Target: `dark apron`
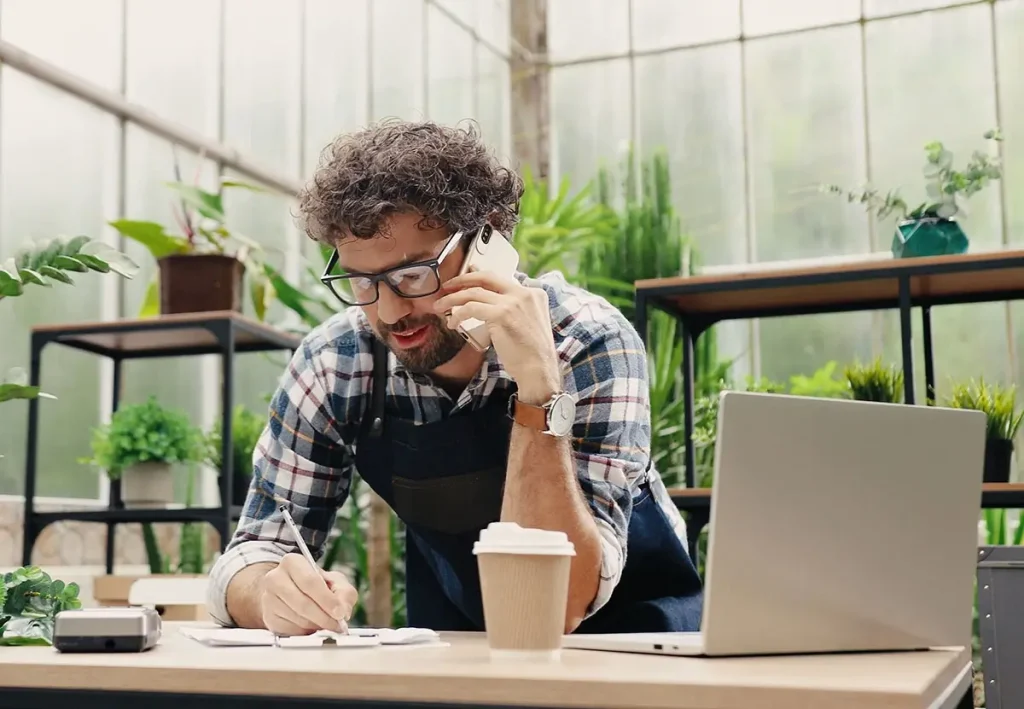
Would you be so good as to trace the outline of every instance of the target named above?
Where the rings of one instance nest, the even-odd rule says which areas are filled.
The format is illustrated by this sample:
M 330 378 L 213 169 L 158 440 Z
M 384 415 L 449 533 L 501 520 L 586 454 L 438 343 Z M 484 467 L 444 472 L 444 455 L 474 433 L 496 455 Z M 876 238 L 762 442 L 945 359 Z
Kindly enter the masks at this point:
M 388 349 L 373 339 L 374 368 L 370 410 L 363 423 L 356 445 L 356 468 L 361 478 L 391 507 L 406 526 L 406 585 L 408 626 L 454 631 L 484 631 L 483 612 L 477 565 L 472 548 L 482 529 L 500 519 L 509 442 L 512 422 L 506 411 L 514 385 L 494 390 L 483 408 L 461 412 L 434 423 L 419 425 L 385 415 L 385 404 L 388 375 Z M 579 626 L 577 633 L 692 631 L 699 630 L 703 598 L 701 581 L 693 564 L 645 480 L 634 500 L 628 531 L 627 561 L 620 580 L 608 603 Z

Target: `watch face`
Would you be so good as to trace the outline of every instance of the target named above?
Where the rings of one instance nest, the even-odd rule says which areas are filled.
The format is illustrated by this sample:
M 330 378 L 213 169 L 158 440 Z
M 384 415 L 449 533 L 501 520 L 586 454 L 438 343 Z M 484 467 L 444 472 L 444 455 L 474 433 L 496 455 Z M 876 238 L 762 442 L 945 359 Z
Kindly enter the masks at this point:
M 571 432 L 575 417 L 576 407 L 575 402 L 572 397 L 566 394 L 557 397 L 552 403 L 549 413 L 549 419 L 548 423 L 550 432 L 557 436 L 563 436 L 567 435 Z

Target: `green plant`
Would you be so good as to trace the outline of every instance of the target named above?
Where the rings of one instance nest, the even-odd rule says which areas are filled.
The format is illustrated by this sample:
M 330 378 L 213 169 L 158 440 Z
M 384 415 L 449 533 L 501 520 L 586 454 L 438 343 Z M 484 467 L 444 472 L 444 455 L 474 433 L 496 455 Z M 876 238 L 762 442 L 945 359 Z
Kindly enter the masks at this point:
M 884 194 L 877 190 L 869 187 L 859 191 L 848 191 L 836 185 L 829 185 L 822 187 L 827 192 L 844 196 L 849 203 L 860 202 L 881 221 L 894 213 L 901 220 L 909 219 L 934 218 L 950 219 L 961 211 L 966 211 L 966 202 L 973 195 L 983 189 L 993 180 L 1001 179 L 1002 167 L 999 157 L 975 151 L 963 170 L 953 168 L 953 154 L 940 142 L 934 141 L 925 144 L 926 162 L 923 170 L 927 200 L 911 209 L 896 189 Z M 1001 141 L 1002 137 L 998 129 L 992 129 L 983 134 L 986 140 Z
M 880 357 L 867 366 L 857 363 L 847 366 L 844 372 L 853 399 L 864 401 L 898 403 L 902 402 L 903 388 L 903 375 L 902 370 L 894 366 L 884 366 Z
M 966 384 L 956 384 L 945 402 L 947 407 L 984 411 L 987 416 L 987 438 L 992 439 L 1012 440 L 1016 435 L 1024 417 L 1024 411 L 1017 411 L 1015 399 L 1015 386 L 1005 387 L 986 384 L 982 378 L 976 382 L 972 381 Z
M 592 185 L 588 184 L 573 195 L 569 196 L 570 182 L 566 177 L 560 184 L 557 194 L 550 196 L 547 183 L 533 179 L 530 169 L 523 171 L 524 191 L 519 204 L 519 221 L 512 236 L 512 240 L 520 257 L 519 270 L 531 277 L 536 277 L 546 272 L 557 270 L 569 275 L 578 267 L 581 254 L 590 247 L 608 245 L 614 237 L 617 220 L 615 213 L 604 204 L 594 202 L 591 198 Z
M 735 387 L 727 376 L 718 379 L 714 392 L 696 398 L 694 408 L 694 426 L 693 441 L 695 449 L 695 473 L 694 478 L 696 487 L 708 488 L 713 486 L 715 452 L 720 396 L 720 392 L 731 389 L 740 389 L 751 392 L 785 393 L 785 385 L 763 377 L 756 380 L 748 376 L 743 387 Z
M 54 284 L 75 285 L 73 274 L 93 272 L 102 273 L 114 272 L 130 280 L 140 268 L 129 257 L 103 242 L 95 241 L 86 236 L 77 236 L 72 238 L 58 237 L 43 242 L 26 245 L 10 257 L 0 263 L 0 299 L 23 296 L 30 285 L 49 288 Z M 41 391 L 39 387 L 30 385 L 27 374 L 20 367 L 9 371 L 0 384 L 0 403 L 12 400 L 29 400 L 37 398 L 57 398 Z
M 152 395 L 144 403 L 124 406 L 114 413 L 109 424 L 94 429 L 92 443 L 93 457 L 81 460 L 105 470 L 111 479 L 118 479 L 126 468 L 140 463 L 153 462 L 178 463 L 202 462 L 207 456 L 206 442 L 200 430 L 192 426 L 186 414 L 181 411 L 162 407 Z
M 79 587 L 74 583 L 66 584 L 60 580 L 54 580 L 45 572 L 36 566 L 26 566 L 4 574 L 0 588 L 0 645 L 51 645 L 55 617 L 60 611 L 82 607 L 78 597 Z
M 849 382 L 844 378 L 840 377 L 837 372 L 839 365 L 835 360 L 828 362 L 809 376 L 803 375 L 794 375 L 790 377 L 790 394 L 798 396 L 809 396 L 827 398 L 848 398 L 850 394 Z
M 245 182 L 221 178 L 217 192 L 206 191 L 197 185 L 182 182 L 179 176 L 177 181 L 165 183 L 178 198 L 174 211 L 178 229 L 170 231 L 160 223 L 144 220 L 122 219 L 111 221 L 110 225 L 123 235 L 144 246 L 156 260 L 172 255 L 209 253 L 234 256 L 245 265 L 250 287 L 250 297 L 257 318 L 263 320 L 274 295 L 265 265 L 265 250 L 262 245 L 238 231 L 228 228 L 223 197 L 225 189 L 245 189 L 253 191 L 263 191 L 260 187 Z M 149 285 L 138 317 L 151 317 L 159 314 L 159 297 L 158 274 L 155 274 Z
M 235 474 L 247 471 L 251 466 L 253 452 L 266 424 L 266 418 L 253 412 L 242 405 L 236 405 L 232 413 L 232 467 Z M 210 465 L 219 470 L 222 464 L 222 422 L 218 420 L 212 426 L 207 438 L 208 454 L 207 458 Z

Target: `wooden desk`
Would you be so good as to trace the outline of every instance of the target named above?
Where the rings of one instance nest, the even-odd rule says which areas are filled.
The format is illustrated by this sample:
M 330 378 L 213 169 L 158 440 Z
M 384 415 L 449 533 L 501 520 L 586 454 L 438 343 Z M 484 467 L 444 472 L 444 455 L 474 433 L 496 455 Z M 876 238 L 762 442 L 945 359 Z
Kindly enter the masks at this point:
M 863 709 L 870 706 L 891 709 L 958 709 L 972 706 L 969 648 L 920 652 L 826 656 L 699 659 L 566 650 L 558 663 L 489 660 L 485 638 L 472 634 L 446 634 L 450 647 L 389 647 L 337 649 L 214 648 L 201 645 L 178 633 L 181 623 L 165 623 L 161 645 L 147 653 L 61 655 L 51 648 L 0 648 L 0 706 L 39 709 L 143 707 L 161 709 L 186 701 L 189 708 L 248 709 L 329 705 L 370 707 L 403 706 L 633 707 L 687 709 Z

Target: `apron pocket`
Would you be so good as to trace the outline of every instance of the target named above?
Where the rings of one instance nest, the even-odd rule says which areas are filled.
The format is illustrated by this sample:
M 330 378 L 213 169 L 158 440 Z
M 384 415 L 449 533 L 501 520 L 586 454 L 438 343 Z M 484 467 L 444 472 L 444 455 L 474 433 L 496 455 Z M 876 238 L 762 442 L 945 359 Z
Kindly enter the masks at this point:
M 447 534 L 461 534 L 479 531 L 500 518 L 504 485 L 504 468 L 481 472 L 416 480 L 396 476 L 392 477 L 393 506 L 397 515 L 410 527 L 420 527 Z

